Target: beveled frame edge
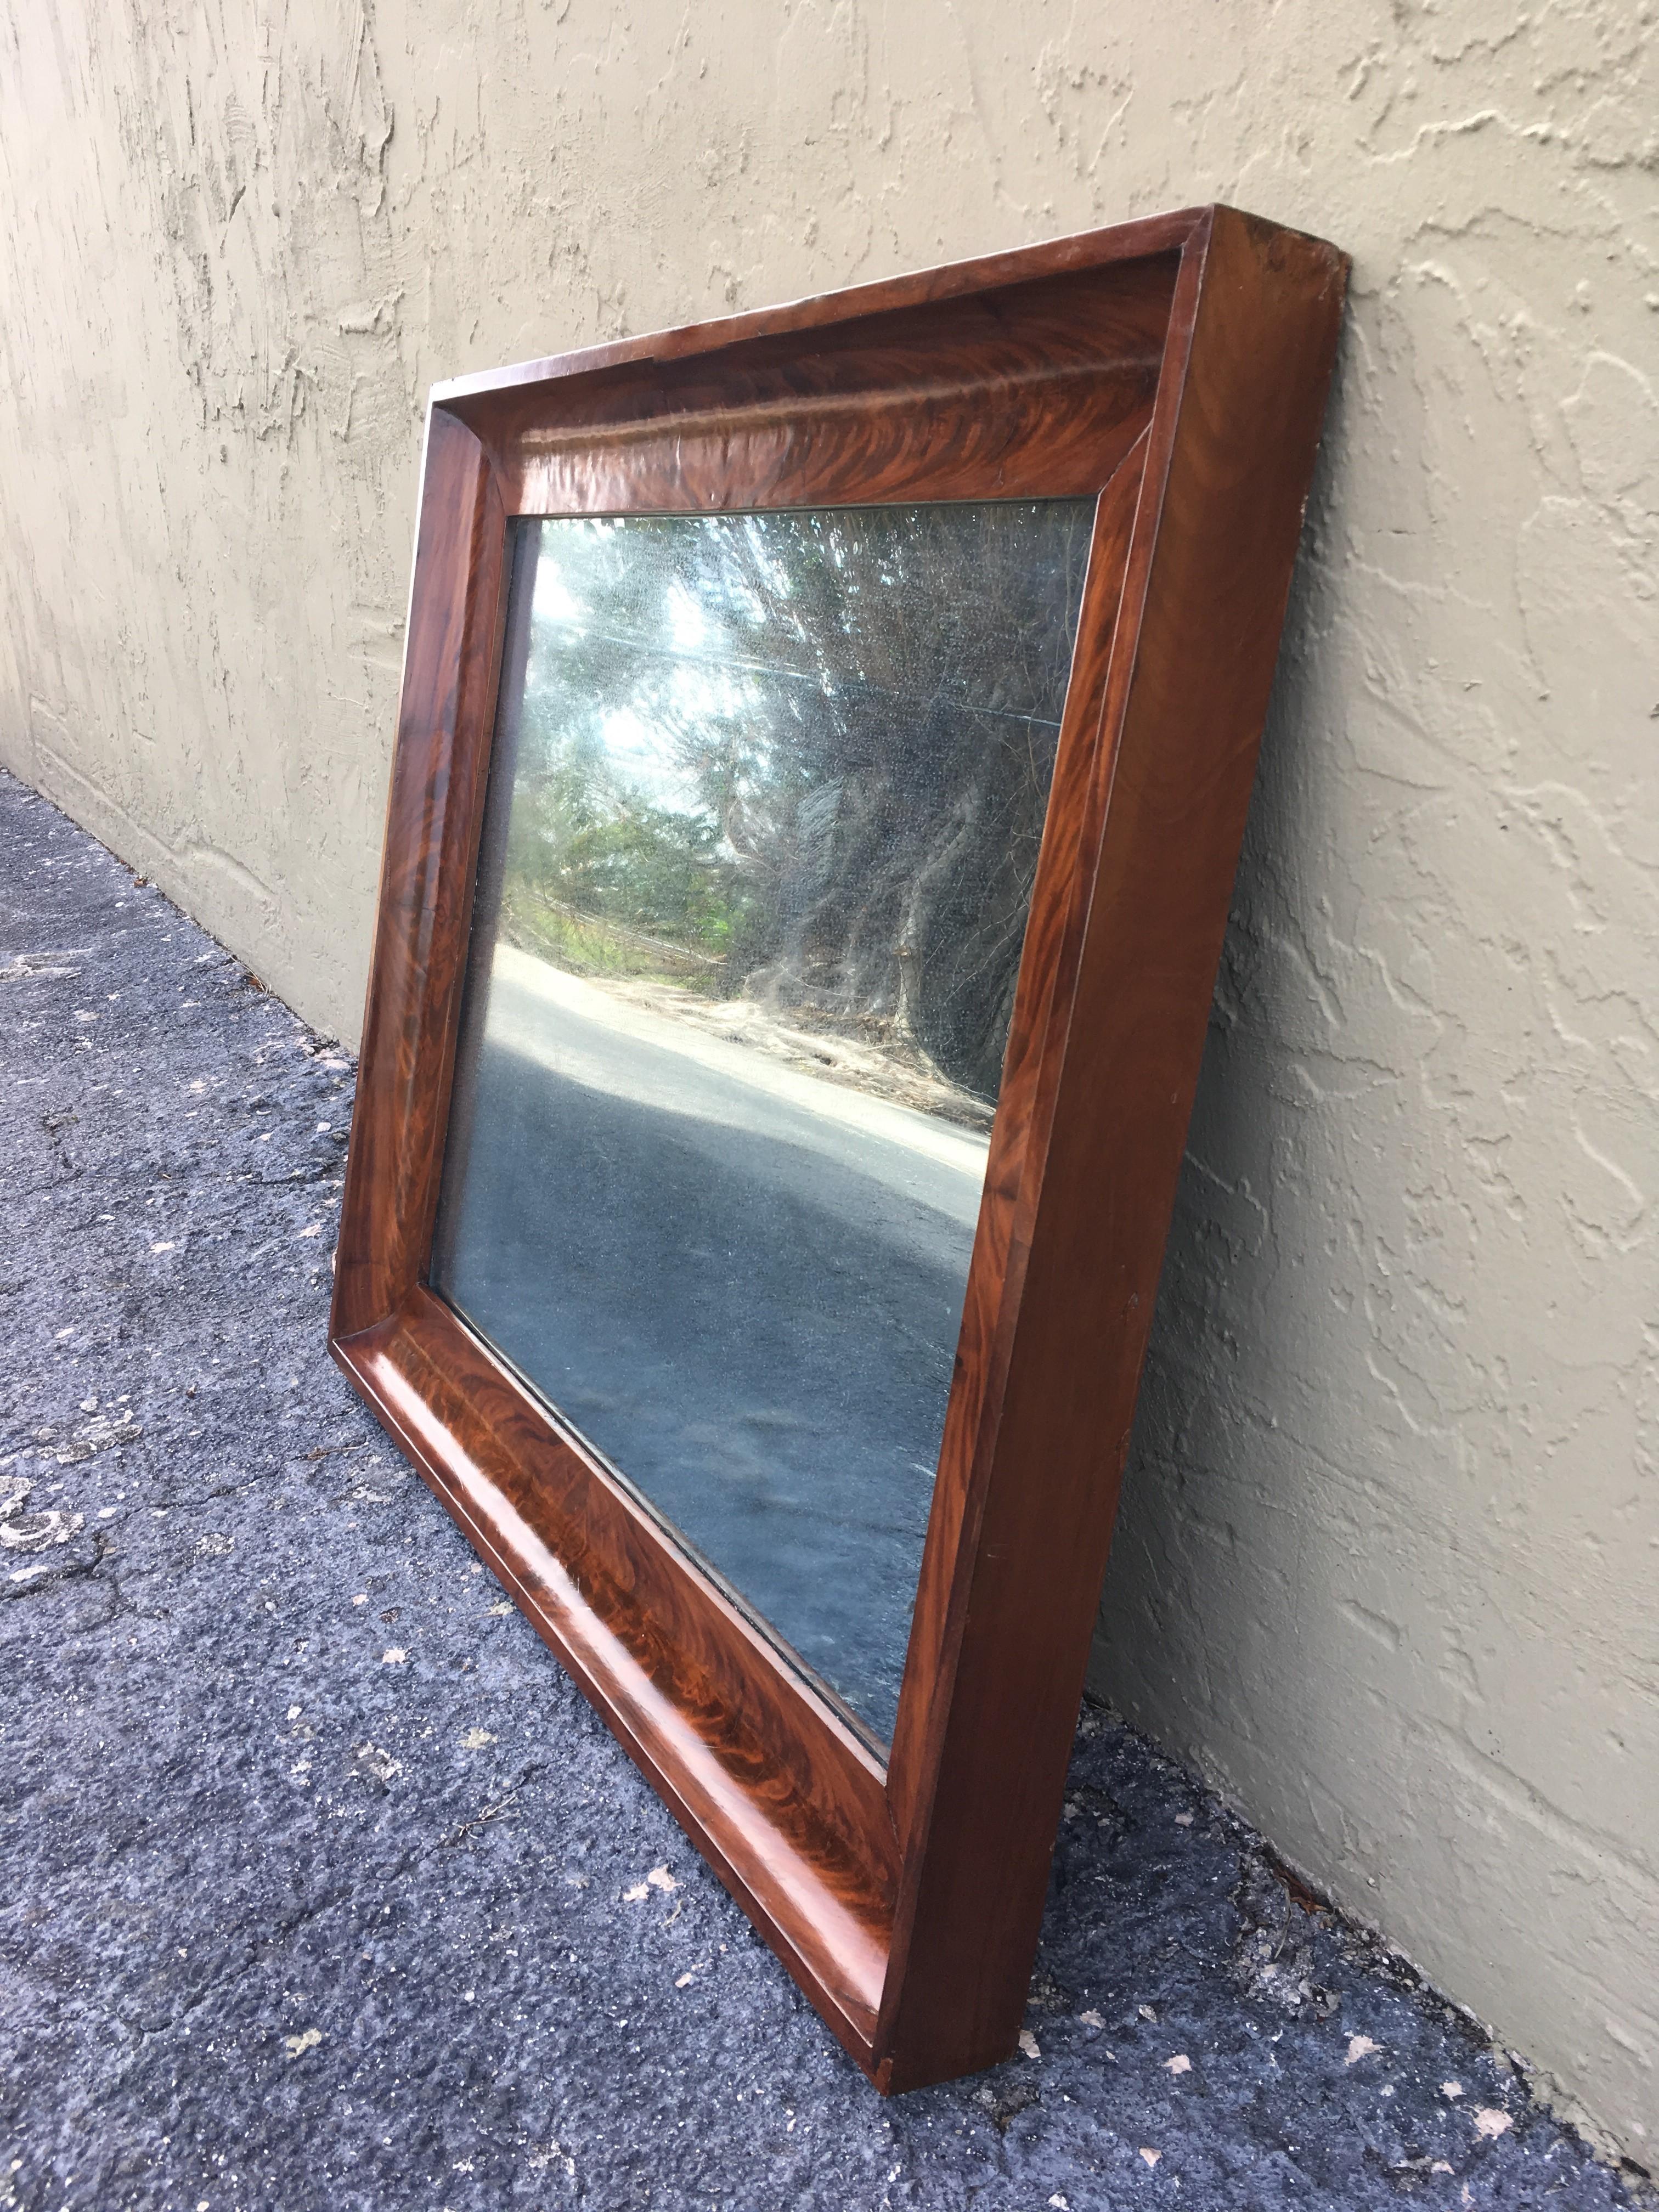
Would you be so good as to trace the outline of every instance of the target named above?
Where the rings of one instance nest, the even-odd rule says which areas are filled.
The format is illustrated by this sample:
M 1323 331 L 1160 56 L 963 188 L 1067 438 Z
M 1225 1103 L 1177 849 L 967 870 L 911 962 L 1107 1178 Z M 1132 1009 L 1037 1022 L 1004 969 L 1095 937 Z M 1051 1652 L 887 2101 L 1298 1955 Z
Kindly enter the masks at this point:
M 500 1574 L 852 2055 L 884 2091 L 913 2087 L 1004 2057 L 1018 2033 L 1105 1552 L 1339 317 L 1346 261 L 1322 243 L 1216 208 L 437 386 L 429 418 L 404 683 L 330 1345 L 337 1358 Z M 898 1720 L 878 1819 L 870 1800 L 880 1769 L 848 1730 L 832 1796 L 859 1832 L 864 1865 L 837 1820 L 799 1821 L 787 1778 L 757 1771 L 727 1714 L 677 1702 L 672 1656 L 636 1635 L 630 1647 L 502 1487 L 503 1443 L 443 1389 L 458 1375 L 495 1409 L 502 1432 L 570 1448 L 541 1407 L 419 1282 L 442 1146 L 456 1005 L 434 1006 L 421 965 L 455 920 L 445 887 L 470 896 L 483 767 L 457 736 L 493 719 L 507 512 L 497 461 L 462 420 L 542 384 L 625 365 L 715 355 L 736 344 L 1175 250 L 1181 257 L 1148 431 L 1118 491 L 1124 568 L 1115 623 L 1086 684 L 1092 728 L 1073 748 L 1077 829 L 1068 867 L 1048 832 L 1031 923 Z M 1135 1162 L 1092 1206 L 1043 1207 L 1048 1170 L 1119 1137 Z M 1151 1115 L 1097 1080 L 1107 1036 L 1152 1055 L 1170 1097 Z M 1054 1418 L 1073 1368 L 1106 1344 L 1105 1420 Z M 1194 654 L 1181 608 L 1196 603 L 1227 617 L 1228 652 Z M 1172 823 L 1193 834 L 1205 865 L 1145 879 Z M 775 1669 L 771 1651 L 731 1607 L 733 1647 Z M 1043 1585 L 1060 1526 L 1064 1590 Z
M 1033 1127 L 1010 1209 L 1008 1276 L 999 1312 L 981 1316 L 988 1411 L 962 1461 L 962 1534 L 925 1564 L 920 1604 L 939 1613 L 943 1655 L 927 1711 L 900 1713 L 919 1735 L 904 1771 L 928 1796 L 898 1810 L 903 1877 L 882 2025 L 882 2087 L 898 2091 L 1006 2055 L 1022 2020 L 1074 1727 L 1284 616 L 1335 351 L 1349 264 L 1330 246 L 1218 206 L 1184 248 L 1105 686 L 1098 746 L 1052 1004 L 1024 1041 L 1018 1010 L 1007 1075 L 1029 1099 Z
M 745 313 L 654 331 L 445 380 L 431 387 L 432 405 L 465 412 L 461 404 L 618 366 L 673 361 L 774 336 L 803 334 L 831 324 L 853 322 L 920 305 L 935 305 L 971 293 L 1000 291 L 1037 276 L 1061 276 L 1182 252 L 1218 211 L 1212 206 L 1198 206 L 901 275 Z
M 713 1699 L 689 1711 L 684 1686 L 696 1676 L 667 1646 L 669 1621 L 657 1620 L 654 1643 L 617 1626 L 616 1592 L 598 1590 L 583 1559 L 573 1569 L 514 1499 L 512 1467 L 526 1449 L 545 1463 L 544 1407 L 437 1297 L 422 1289 L 398 1316 L 331 1347 L 339 1363 L 678 1818 L 845 2046 L 861 2063 L 872 2044 L 887 1957 L 890 1919 L 871 1898 L 865 1869 L 794 1793 L 755 1759 L 756 1741 Z M 499 1425 L 480 1425 L 474 1412 L 477 1398 L 493 1399 Z M 587 1465 L 573 1451 L 569 1474 L 587 1481 Z

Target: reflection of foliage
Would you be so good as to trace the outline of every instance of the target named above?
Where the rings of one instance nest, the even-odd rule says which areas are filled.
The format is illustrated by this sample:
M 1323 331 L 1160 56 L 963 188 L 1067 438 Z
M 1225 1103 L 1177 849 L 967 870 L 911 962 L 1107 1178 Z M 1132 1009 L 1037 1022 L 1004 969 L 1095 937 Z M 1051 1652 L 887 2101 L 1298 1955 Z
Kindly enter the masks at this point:
M 575 969 L 679 975 L 685 969 L 707 988 L 718 988 L 725 975 L 733 917 L 743 899 L 735 869 L 720 855 L 718 828 L 706 815 L 658 806 L 611 771 L 602 748 L 589 744 L 551 751 L 553 758 L 541 772 L 521 770 L 509 828 L 506 866 L 510 917 L 537 946 Z
M 666 977 L 723 996 L 743 993 L 805 1018 L 927 1056 L 951 1080 L 989 1097 L 996 1089 L 1067 673 L 1090 520 L 1085 502 L 998 503 L 541 524 L 532 621 L 503 889 L 506 922 L 516 934 L 566 966 Z

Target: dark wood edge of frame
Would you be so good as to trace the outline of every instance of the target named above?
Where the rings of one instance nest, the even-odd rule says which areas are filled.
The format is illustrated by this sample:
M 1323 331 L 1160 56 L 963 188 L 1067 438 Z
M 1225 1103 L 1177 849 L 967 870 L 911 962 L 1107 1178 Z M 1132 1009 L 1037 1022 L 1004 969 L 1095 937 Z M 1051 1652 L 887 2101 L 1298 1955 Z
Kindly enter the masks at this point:
M 955 1495 L 960 1536 L 925 1563 L 915 1640 L 928 1651 L 925 1692 L 901 1711 L 907 1798 L 900 1812 L 901 1894 L 878 2040 L 882 2087 L 896 2091 L 994 2063 L 1011 2050 L 1022 2019 L 1085 1671 L 1291 579 L 1335 349 L 1348 264 L 1332 247 L 1219 208 L 1184 253 L 1117 616 L 1073 883 L 1055 904 L 1056 945 L 1047 971 L 1023 972 L 1006 1073 L 1030 1122 L 1011 1194 L 1000 1293 L 970 1299 L 969 1359 L 983 1371 L 974 1425 L 949 1439 L 939 1479 Z
M 845 325 L 915 307 L 940 304 L 968 295 L 999 292 L 1045 276 L 1060 276 L 1177 253 L 1212 219 L 1213 209 L 1200 206 L 915 272 L 708 322 L 680 326 L 446 380 L 432 387 L 433 404 L 465 411 L 469 402 L 626 366 L 680 362 L 696 354 L 726 351 L 755 341 L 781 337 L 793 341 L 830 325 Z
M 436 1201 L 484 784 L 501 646 L 507 520 L 494 471 L 475 436 L 436 409 L 428 416 L 398 730 L 386 803 L 386 827 L 335 1273 L 330 1340 L 355 1336 L 395 1313 L 424 1268 Z
M 775 314 L 677 334 L 676 347 L 602 349 L 573 359 L 562 374 L 493 386 L 443 403 L 485 446 L 509 513 L 539 514 L 817 505 L 982 496 L 1043 496 L 1097 490 L 1145 426 L 1158 384 L 1178 256 L 1168 250 L 1074 270 L 1045 248 L 994 287 L 911 299 L 905 286 L 878 288 L 878 300 L 807 332 L 780 327 Z
M 434 392 L 330 1346 L 857 2061 L 888 2092 L 995 2063 L 1012 2050 L 1022 2018 L 1072 1735 L 1282 617 L 1334 354 L 1346 262 L 1332 247 L 1221 208 L 1186 214 L 478 378 Z M 886 1772 L 625 1488 L 426 1285 L 499 661 L 507 522 L 514 515 L 1103 490 L 896 1726 Z
M 578 1453 L 549 1452 L 543 1407 L 438 1298 L 417 1290 L 399 1316 L 333 1346 L 335 1356 L 684 1825 L 853 2056 L 868 2066 L 889 1945 L 891 1899 L 872 1881 L 864 1859 L 777 1767 L 764 1727 L 726 1702 L 698 1654 L 708 1644 L 694 1613 L 709 1594 L 669 1550 L 653 1541 L 635 1553 L 656 1586 L 619 1588 L 611 1571 L 616 1547 L 595 1541 L 594 1519 L 621 1497 L 583 1496 L 592 1474 Z M 564 1476 L 563 1512 L 549 1508 L 550 1460 Z M 878 1769 L 871 1778 L 879 1808 Z

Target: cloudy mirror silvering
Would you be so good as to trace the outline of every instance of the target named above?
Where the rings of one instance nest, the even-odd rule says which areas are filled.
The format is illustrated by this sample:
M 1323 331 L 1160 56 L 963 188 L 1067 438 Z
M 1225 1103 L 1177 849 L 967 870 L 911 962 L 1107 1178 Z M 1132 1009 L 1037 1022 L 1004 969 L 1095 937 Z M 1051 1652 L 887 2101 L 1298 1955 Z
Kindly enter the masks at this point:
M 890 1737 L 1086 559 L 1092 501 L 1061 501 L 516 523 L 501 694 L 432 1282 L 605 1457 L 684 1543 L 879 1741 Z

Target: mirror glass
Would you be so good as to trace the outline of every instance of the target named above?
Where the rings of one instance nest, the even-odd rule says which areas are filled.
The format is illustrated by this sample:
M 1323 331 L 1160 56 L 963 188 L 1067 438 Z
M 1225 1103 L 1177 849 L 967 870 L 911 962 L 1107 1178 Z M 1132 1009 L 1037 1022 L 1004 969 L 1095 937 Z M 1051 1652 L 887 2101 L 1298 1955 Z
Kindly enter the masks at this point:
M 1071 500 L 514 522 L 501 679 L 431 1283 L 647 1504 L 680 1543 L 879 1746 L 893 1725 L 996 1099 L 1072 653 L 1095 502 Z

